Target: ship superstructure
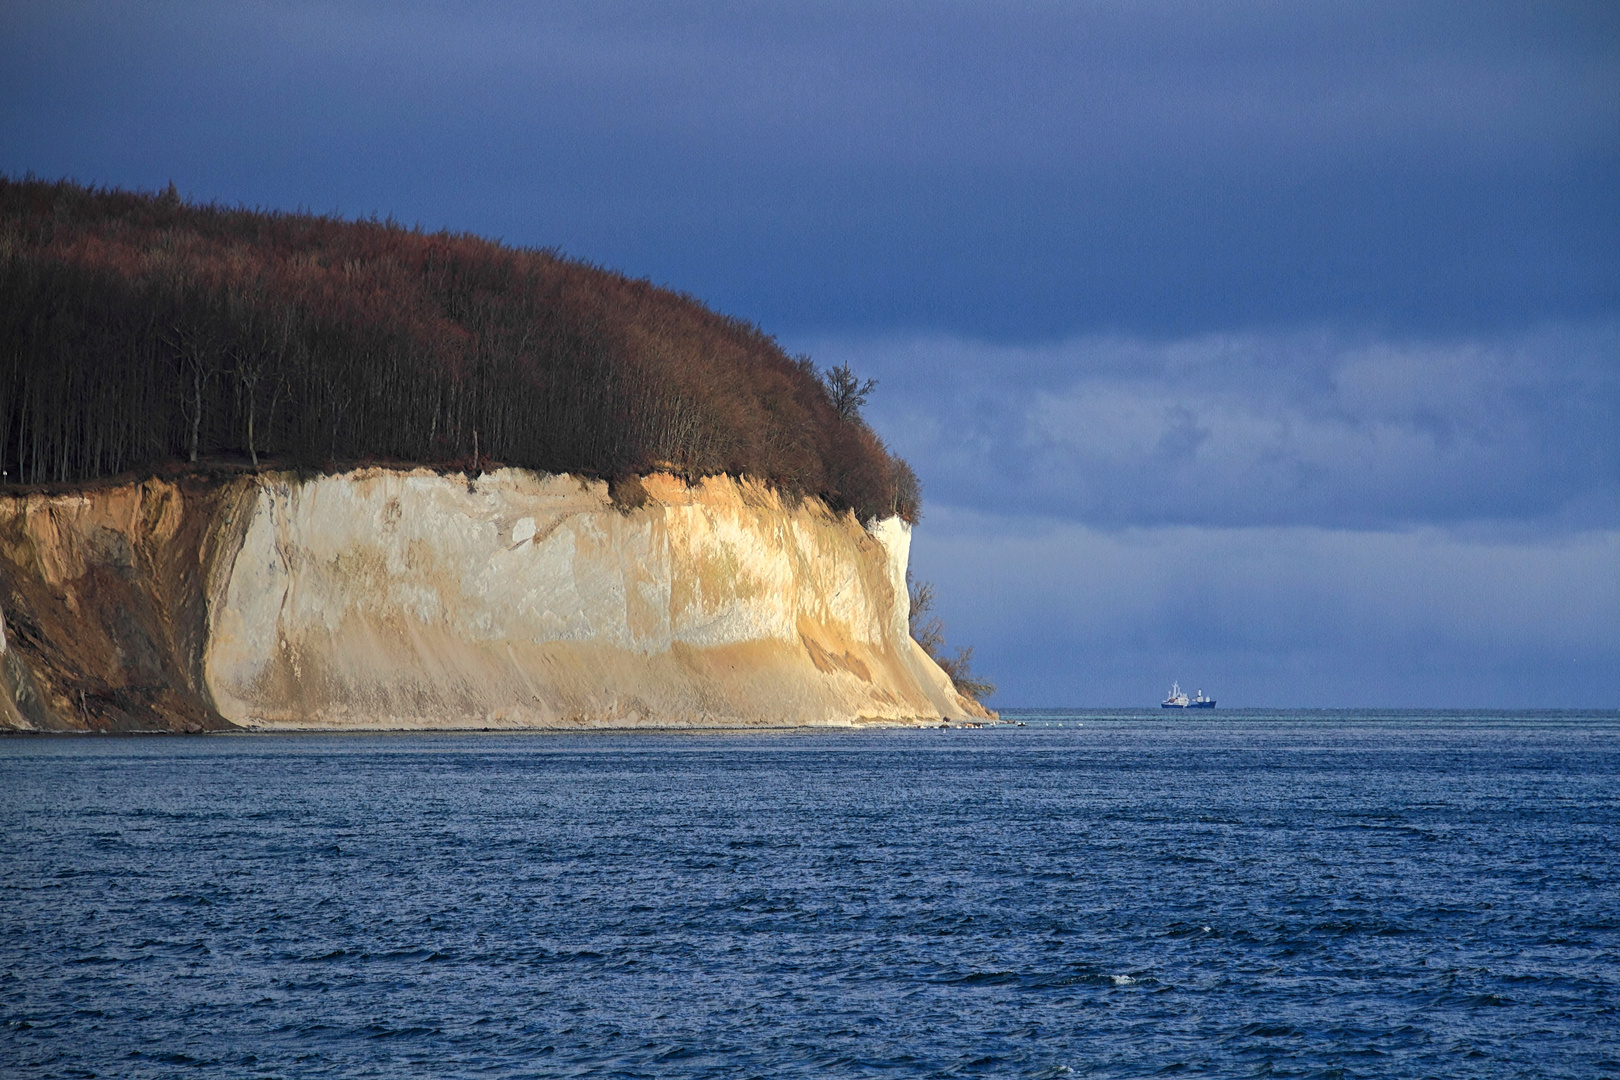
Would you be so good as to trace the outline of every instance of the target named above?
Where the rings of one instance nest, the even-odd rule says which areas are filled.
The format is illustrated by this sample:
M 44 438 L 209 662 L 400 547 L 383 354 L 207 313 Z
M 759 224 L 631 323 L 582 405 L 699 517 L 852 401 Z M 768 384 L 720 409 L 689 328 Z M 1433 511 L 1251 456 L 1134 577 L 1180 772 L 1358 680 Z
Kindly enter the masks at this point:
M 1216 700 L 1206 696 L 1202 690 L 1198 690 L 1196 697 L 1190 698 L 1185 692 L 1180 689 L 1178 682 L 1174 682 L 1168 696 L 1161 704 L 1161 708 L 1215 708 Z

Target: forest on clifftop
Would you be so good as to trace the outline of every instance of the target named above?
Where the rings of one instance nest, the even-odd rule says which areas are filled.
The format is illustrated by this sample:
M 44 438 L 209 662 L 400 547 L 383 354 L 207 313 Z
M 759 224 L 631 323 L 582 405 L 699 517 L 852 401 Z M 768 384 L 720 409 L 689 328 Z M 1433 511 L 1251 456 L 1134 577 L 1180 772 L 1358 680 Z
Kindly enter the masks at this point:
M 894 514 L 914 522 L 920 509 L 917 479 L 858 415 L 866 385 L 844 368 L 822 374 L 807 357 L 792 357 L 757 326 L 713 312 L 693 298 L 544 250 L 516 249 L 471 235 L 425 232 L 392 223 L 185 203 L 173 189 L 158 195 L 0 176 L 0 468 L 11 485 L 78 482 L 181 462 L 220 460 L 322 470 L 361 462 L 419 464 L 479 471 L 501 464 L 622 481 L 660 469 L 692 477 L 723 473 L 760 479 L 789 494 L 816 496 L 864 521 Z

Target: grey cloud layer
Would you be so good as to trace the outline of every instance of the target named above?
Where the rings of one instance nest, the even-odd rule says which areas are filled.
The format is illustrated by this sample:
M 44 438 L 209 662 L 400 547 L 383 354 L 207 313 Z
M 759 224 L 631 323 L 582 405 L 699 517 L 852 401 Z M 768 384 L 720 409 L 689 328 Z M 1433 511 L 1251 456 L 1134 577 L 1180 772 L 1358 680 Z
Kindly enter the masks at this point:
M 0 168 L 159 188 L 171 178 L 197 197 L 394 216 L 563 249 L 680 287 L 778 332 L 909 326 L 980 337 L 1030 340 L 1107 328 L 1174 333 L 1352 318 L 1420 328 L 1594 317 L 1620 303 L 1620 210 L 1612 197 L 1620 168 L 1620 11 L 1610 4 L 816 3 L 727 5 L 655 3 L 12 5 L 0 44 Z
M 869 410 L 875 426 L 923 475 L 927 516 L 912 548 L 918 575 L 941 583 L 940 609 L 956 639 L 976 644 L 979 666 L 1002 683 L 1001 702 L 1150 705 L 1171 679 L 1208 689 L 1229 705 L 1605 706 L 1620 700 L 1620 534 L 1620 326 L 1599 323 L 1497 337 L 1414 339 L 1328 331 L 1227 334 L 1164 340 L 1092 336 L 1039 347 L 1009 347 L 937 337 L 802 342 L 822 363 L 848 363 L 883 380 Z
M 848 363 L 883 380 L 870 412 L 879 430 L 917 467 L 933 500 L 1015 516 L 1050 516 L 1109 526 L 1169 523 L 1232 525 L 1293 524 L 1371 528 L 1474 521 L 1535 523 L 1556 529 L 1620 523 L 1620 328 L 1604 325 L 1481 340 L 1381 340 L 1323 333 L 1256 333 L 1158 341 L 1112 337 L 1079 339 L 1042 347 L 1008 347 L 940 338 L 806 343 L 823 363 Z
M 1002 684 L 998 700 L 1009 703 L 1151 705 L 1173 679 L 1210 690 L 1224 705 L 1289 706 L 1613 707 L 1619 701 L 1620 639 L 1614 624 L 1620 608 L 1620 529 L 1523 539 L 1469 537 L 1434 528 L 1377 532 L 1288 527 L 1232 529 L 1181 527 L 1100 531 L 1068 523 L 1001 518 L 946 509 L 915 536 L 914 561 L 923 576 L 945 584 L 938 601 L 949 631 L 975 644 L 977 664 Z

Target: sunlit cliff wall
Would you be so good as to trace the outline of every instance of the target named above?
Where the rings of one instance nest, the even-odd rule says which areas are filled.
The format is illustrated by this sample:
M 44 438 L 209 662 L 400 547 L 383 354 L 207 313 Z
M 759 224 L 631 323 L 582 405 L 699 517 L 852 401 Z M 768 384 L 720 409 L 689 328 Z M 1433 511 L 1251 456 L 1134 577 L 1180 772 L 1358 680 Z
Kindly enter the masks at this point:
M 904 579 L 910 530 L 894 520 L 867 529 L 813 501 L 791 504 L 766 487 L 715 477 L 692 487 L 667 475 L 646 478 L 640 506 L 614 505 L 604 484 L 506 469 L 478 477 L 372 469 L 304 480 L 282 475 L 144 482 L 64 494 L 0 498 L 0 600 L 6 635 L 0 658 L 0 726 L 25 729 L 196 730 L 225 727 L 298 728 L 758 726 L 928 720 L 982 715 L 908 637 Z

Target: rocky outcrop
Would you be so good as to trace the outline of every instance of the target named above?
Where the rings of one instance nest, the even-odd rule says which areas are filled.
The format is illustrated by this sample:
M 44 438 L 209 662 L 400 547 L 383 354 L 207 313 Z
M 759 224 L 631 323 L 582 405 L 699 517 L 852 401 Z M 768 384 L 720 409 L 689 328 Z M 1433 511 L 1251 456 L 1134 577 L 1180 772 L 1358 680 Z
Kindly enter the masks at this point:
M 897 519 L 864 527 L 812 500 L 790 503 L 766 487 L 721 477 L 692 485 L 657 474 L 613 498 L 603 483 L 506 469 L 472 478 L 423 470 L 368 469 L 307 479 L 279 474 L 158 480 L 58 494 L 0 497 L 1 727 L 41 730 L 125 730 L 772 726 L 928 721 L 982 715 L 908 636 L 905 578 L 910 529 Z

